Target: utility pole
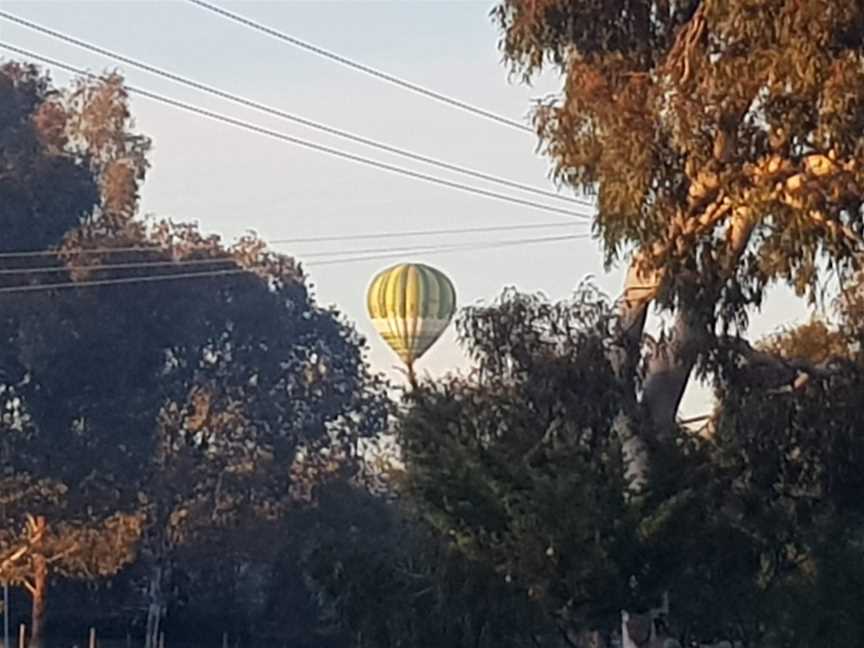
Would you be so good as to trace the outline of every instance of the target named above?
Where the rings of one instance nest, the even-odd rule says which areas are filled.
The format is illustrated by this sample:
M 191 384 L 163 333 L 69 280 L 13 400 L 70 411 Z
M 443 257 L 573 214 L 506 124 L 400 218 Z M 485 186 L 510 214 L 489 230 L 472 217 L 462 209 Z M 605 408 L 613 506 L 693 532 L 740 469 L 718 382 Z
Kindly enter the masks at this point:
M 3 618 L 4 648 L 10 648 L 9 637 L 9 597 L 8 582 L 4 581 L 3 586 Z

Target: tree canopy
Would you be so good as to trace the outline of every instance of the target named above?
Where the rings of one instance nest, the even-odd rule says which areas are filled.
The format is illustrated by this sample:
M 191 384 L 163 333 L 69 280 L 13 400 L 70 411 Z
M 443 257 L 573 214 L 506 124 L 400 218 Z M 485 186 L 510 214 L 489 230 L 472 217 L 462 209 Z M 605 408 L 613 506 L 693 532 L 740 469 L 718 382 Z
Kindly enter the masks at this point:
M 820 553 L 816 518 L 853 527 L 854 510 L 843 506 L 848 461 L 855 459 L 861 430 L 845 394 L 857 383 L 859 343 L 854 337 L 861 252 L 864 143 L 864 8 L 858 1 L 802 3 L 784 0 L 572 2 L 504 0 L 491 12 L 501 31 L 500 46 L 512 73 L 528 81 L 547 69 L 561 74 L 561 93 L 538 103 L 534 119 L 543 150 L 553 162 L 557 182 L 597 196 L 596 228 L 609 264 L 622 260 L 630 266 L 613 328 L 594 343 L 605 351 L 594 363 L 616 377 L 617 409 L 607 435 L 618 438 L 631 479 L 621 497 L 636 519 L 639 568 L 622 568 L 621 581 L 634 578 L 656 601 L 633 601 L 637 608 L 656 607 L 664 589 L 672 596 L 672 619 L 692 626 L 699 639 L 753 637 L 759 623 L 773 624 L 765 605 L 769 590 L 788 586 L 787 574 L 805 574 L 804 561 L 784 555 L 792 544 L 771 535 L 781 528 L 809 536 L 801 553 L 814 561 Z M 815 302 L 830 278 L 843 288 L 840 325 L 820 323 L 755 344 L 746 338 L 747 320 L 773 283 L 783 282 Z M 702 437 L 682 431 L 676 420 L 682 397 L 695 368 L 716 385 L 718 401 L 710 432 Z M 643 335 L 650 304 L 671 317 L 672 325 L 653 341 Z M 580 383 L 561 386 L 589 406 L 605 403 Z M 820 502 L 820 515 L 788 516 L 811 497 Z M 744 491 L 771 511 L 758 514 L 735 498 Z M 467 334 L 468 346 L 492 344 L 483 328 Z M 478 451 L 484 458 L 495 454 L 483 445 L 508 443 L 505 435 L 485 438 Z M 733 602 L 720 609 L 711 603 L 722 589 Z M 502 366 L 500 375 L 512 386 L 523 383 Z M 508 304 L 503 301 L 493 316 L 506 323 Z M 569 507 L 562 500 L 552 527 Z M 755 422 L 767 425 L 771 422 L 764 440 Z M 516 338 L 532 340 L 530 327 Z M 831 403 L 817 412 L 819 397 Z M 822 344 L 812 338 L 822 330 Z M 530 340 L 520 352 L 530 354 Z
M 150 625 L 156 627 L 170 601 L 167 594 L 177 547 L 191 542 L 214 543 L 214 536 L 254 520 L 273 521 L 311 497 L 317 484 L 329 477 L 349 478 L 355 471 L 357 439 L 383 431 L 389 410 L 379 379 L 371 374 L 362 354 L 363 340 L 338 312 L 317 306 L 294 259 L 272 253 L 253 237 L 228 246 L 188 225 L 137 219 L 139 186 L 146 176 L 148 141 L 134 131 L 121 78 L 77 82 L 70 91 L 57 91 L 37 69 L 9 63 L 2 68 L 2 137 L 14 144 L 3 148 L 6 162 L 0 184 L 0 220 L 4 229 L 3 287 L 2 432 L 3 576 L 26 586 L 34 596 L 32 645 L 41 647 L 46 585 L 52 574 L 98 579 L 113 574 L 134 559 L 150 565 Z M 172 275 L 197 273 L 204 276 L 172 279 Z
M 515 583 L 577 647 L 620 635 L 620 610 L 655 611 L 665 596 L 671 602 L 660 632 L 683 643 L 740 640 L 747 645 L 838 645 L 858 641 L 864 628 L 854 611 L 859 601 L 862 525 L 860 465 L 864 444 L 857 400 L 863 368 L 846 355 L 826 361 L 844 363 L 845 370 L 785 390 L 739 377 L 741 353 L 733 347 L 719 364 L 715 378 L 718 405 L 708 433 L 699 435 L 681 427 L 672 435 L 651 438 L 652 461 L 640 489 L 634 489 L 624 448 L 628 433 L 616 423 L 626 382 L 617 377 L 607 348 L 617 340 L 613 306 L 587 286 L 570 299 L 553 305 L 541 298 L 508 291 L 492 306 L 464 310 L 458 324 L 468 351 L 478 360 L 476 373 L 421 385 L 399 427 L 406 463 L 403 494 L 423 519 L 466 558 L 495 572 L 502 581 Z M 841 327 L 811 324 L 771 337 L 761 346 L 795 350 L 814 348 L 813 331 L 823 328 L 839 338 Z M 811 362 L 825 360 L 822 348 Z
M 758 302 L 766 284 L 779 278 L 803 289 L 816 289 L 820 256 L 825 255 L 833 268 L 846 275 L 856 269 L 861 237 L 862 176 L 864 11 L 857 1 L 697 0 L 678 3 L 649 0 L 618 2 L 539 0 L 535 2 L 503 2 L 494 12 L 503 31 L 502 48 L 514 71 L 529 77 L 550 64 L 560 70 L 564 80 L 561 97 L 541 105 L 537 112 L 537 129 L 560 180 L 598 193 L 598 225 L 609 259 L 636 248 L 644 265 L 664 273 L 663 292 L 670 298 L 686 298 L 693 282 L 720 273 L 736 280 L 712 299 L 732 308 Z

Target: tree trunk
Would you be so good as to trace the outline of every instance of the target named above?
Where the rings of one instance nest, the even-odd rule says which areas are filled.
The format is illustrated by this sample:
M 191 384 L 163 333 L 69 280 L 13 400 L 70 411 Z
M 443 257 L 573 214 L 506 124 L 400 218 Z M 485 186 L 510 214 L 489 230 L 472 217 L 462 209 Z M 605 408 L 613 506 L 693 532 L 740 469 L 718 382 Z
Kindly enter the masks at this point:
M 670 339 L 659 346 L 648 359 L 646 377 L 643 387 L 642 403 L 648 411 L 655 433 L 660 435 L 667 434 L 676 424 L 678 409 L 693 370 L 700 349 L 706 341 L 705 330 L 698 322 L 699 314 L 691 312 L 685 307 L 681 307 L 677 313 Z
M 700 351 L 710 333 L 706 330 L 704 318 L 706 314 L 682 304 L 675 313 L 675 322 L 671 335 L 656 346 L 647 359 L 640 406 L 647 414 L 655 436 L 667 434 L 674 429 L 680 404 Z M 620 307 L 618 339 L 619 357 L 613 360 L 613 366 L 632 391 L 635 384 L 633 376 L 638 368 L 642 354 L 641 343 L 649 305 L 656 295 L 663 277 L 660 271 L 647 276 L 639 270 L 641 258 L 637 254 L 631 262 Z M 752 211 L 747 207 L 734 208 L 727 232 L 728 256 L 712 286 L 702 286 L 719 294 L 719 287 L 734 271 L 749 242 L 753 230 Z M 632 430 L 633 414 L 638 410 L 625 401 L 617 424 L 624 438 L 624 453 L 629 465 L 629 475 L 637 489 L 646 482 L 650 458 L 645 440 Z M 622 648 L 636 646 L 628 634 L 627 621 L 632 615 L 622 610 Z M 664 615 L 669 615 L 668 590 L 664 595 L 662 610 Z
M 621 413 L 615 423 L 616 429 L 624 440 L 623 447 L 625 458 L 628 464 L 627 476 L 631 481 L 632 488 L 638 492 L 645 482 L 647 471 L 647 451 L 644 440 L 633 430 L 633 419 L 637 412 L 638 406 L 636 398 L 636 373 L 639 366 L 642 350 L 642 340 L 649 306 L 655 294 L 659 281 L 658 273 L 646 274 L 640 270 L 640 259 L 638 254 L 631 262 L 625 281 L 623 296 L 619 303 L 619 317 L 616 346 L 611 361 L 615 372 L 627 387 Z
M 640 404 L 647 413 L 656 434 L 663 434 L 676 425 L 676 419 L 681 400 L 691 376 L 700 348 L 706 341 L 706 331 L 702 320 L 705 315 L 683 304 L 675 314 L 675 323 L 669 338 L 658 345 L 647 359 L 645 376 Z M 632 260 L 625 282 L 624 293 L 620 306 L 618 341 L 618 356 L 612 360 L 618 375 L 634 390 L 635 376 L 642 353 L 641 345 L 648 309 L 663 280 L 663 272 L 644 273 L 641 269 L 641 257 L 637 254 Z M 702 287 L 718 292 L 722 282 L 732 275 L 750 240 L 753 230 L 752 211 L 747 207 L 734 208 L 726 235 L 728 243 L 728 257 L 714 285 Z M 619 425 L 625 439 L 625 454 L 630 464 L 631 477 L 637 486 L 645 481 L 649 459 L 645 441 L 629 429 L 633 414 L 636 410 L 632 403 L 625 403 Z
M 48 566 L 47 561 L 40 545 L 44 536 L 46 522 L 44 517 L 40 516 L 35 519 L 33 538 L 33 551 L 32 560 L 33 570 L 32 599 L 31 634 L 29 648 L 44 648 L 44 627 L 46 615 L 46 603 Z
M 163 569 L 161 564 L 157 564 L 153 569 L 151 576 L 148 594 L 149 603 L 148 608 L 145 642 L 145 648 L 158 648 L 158 643 L 160 627 L 160 623 L 164 607 L 163 584 Z

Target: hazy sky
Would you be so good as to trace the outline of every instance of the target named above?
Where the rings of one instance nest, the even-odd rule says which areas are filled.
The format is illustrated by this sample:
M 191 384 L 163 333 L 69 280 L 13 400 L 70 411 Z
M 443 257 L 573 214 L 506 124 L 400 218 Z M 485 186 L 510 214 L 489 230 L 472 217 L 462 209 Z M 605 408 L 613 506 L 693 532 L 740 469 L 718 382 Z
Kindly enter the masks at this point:
M 103 47 L 296 114 L 433 157 L 551 190 L 547 162 L 536 153 L 536 138 L 402 90 L 228 21 L 182 1 L 0 0 L 2 9 Z M 144 193 L 142 211 L 185 221 L 197 221 L 205 230 L 220 232 L 228 241 L 252 229 L 268 240 L 325 235 L 557 222 L 568 223 L 568 218 L 467 194 L 386 173 L 249 133 L 140 98 L 132 101 L 138 129 L 154 139 L 151 170 Z M 492 2 L 234 1 L 212 0 L 220 5 L 290 34 L 401 77 L 518 120 L 526 118 L 533 100 L 558 90 L 554 75 L 530 88 L 509 82 L 497 48 L 497 32 L 489 17 Z M 505 285 L 565 298 L 587 274 L 613 297 L 621 288 L 622 272 L 604 273 L 597 242 L 590 239 L 430 255 L 406 254 L 406 259 L 429 262 L 451 275 L 463 305 L 493 299 Z M 353 144 L 188 89 L 5 22 L 0 22 L 0 40 L 92 70 L 120 69 L 131 84 L 337 148 L 490 189 L 500 188 Z M 314 267 L 309 256 L 309 272 L 320 302 L 337 306 L 369 336 L 373 366 L 390 372 L 396 359 L 375 335 L 366 317 L 364 295 L 371 276 L 392 262 L 380 260 Z M 785 291 L 776 291 L 762 316 L 754 322 L 754 334 L 803 318 L 805 310 Z M 386 240 L 331 244 L 296 244 L 279 248 L 298 257 L 328 251 L 427 244 L 431 239 Z M 450 330 L 417 369 L 435 374 L 466 364 Z M 464 243 L 587 232 L 586 222 L 574 219 L 568 228 L 438 238 L 433 243 Z M 693 388 L 686 399 L 685 410 L 699 414 L 708 406 L 705 391 Z M 69 75 L 57 72 L 54 80 L 65 85 Z M 532 195 L 501 190 L 527 199 Z

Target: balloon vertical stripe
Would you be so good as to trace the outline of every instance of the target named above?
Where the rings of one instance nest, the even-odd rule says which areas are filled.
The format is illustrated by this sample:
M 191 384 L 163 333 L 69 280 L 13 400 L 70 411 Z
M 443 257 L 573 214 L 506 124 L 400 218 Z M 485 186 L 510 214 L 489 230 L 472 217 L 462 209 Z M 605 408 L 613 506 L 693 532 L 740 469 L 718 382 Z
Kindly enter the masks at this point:
M 371 282 L 367 297 L 367 305 L 370 317 L 379 333 L 385 341 L 409 367 L 428 350 L 450 323 L 456 307 L 455 290 L 449 279 L 438 270 L 422 264 L 398 264 L 376 275 Z

